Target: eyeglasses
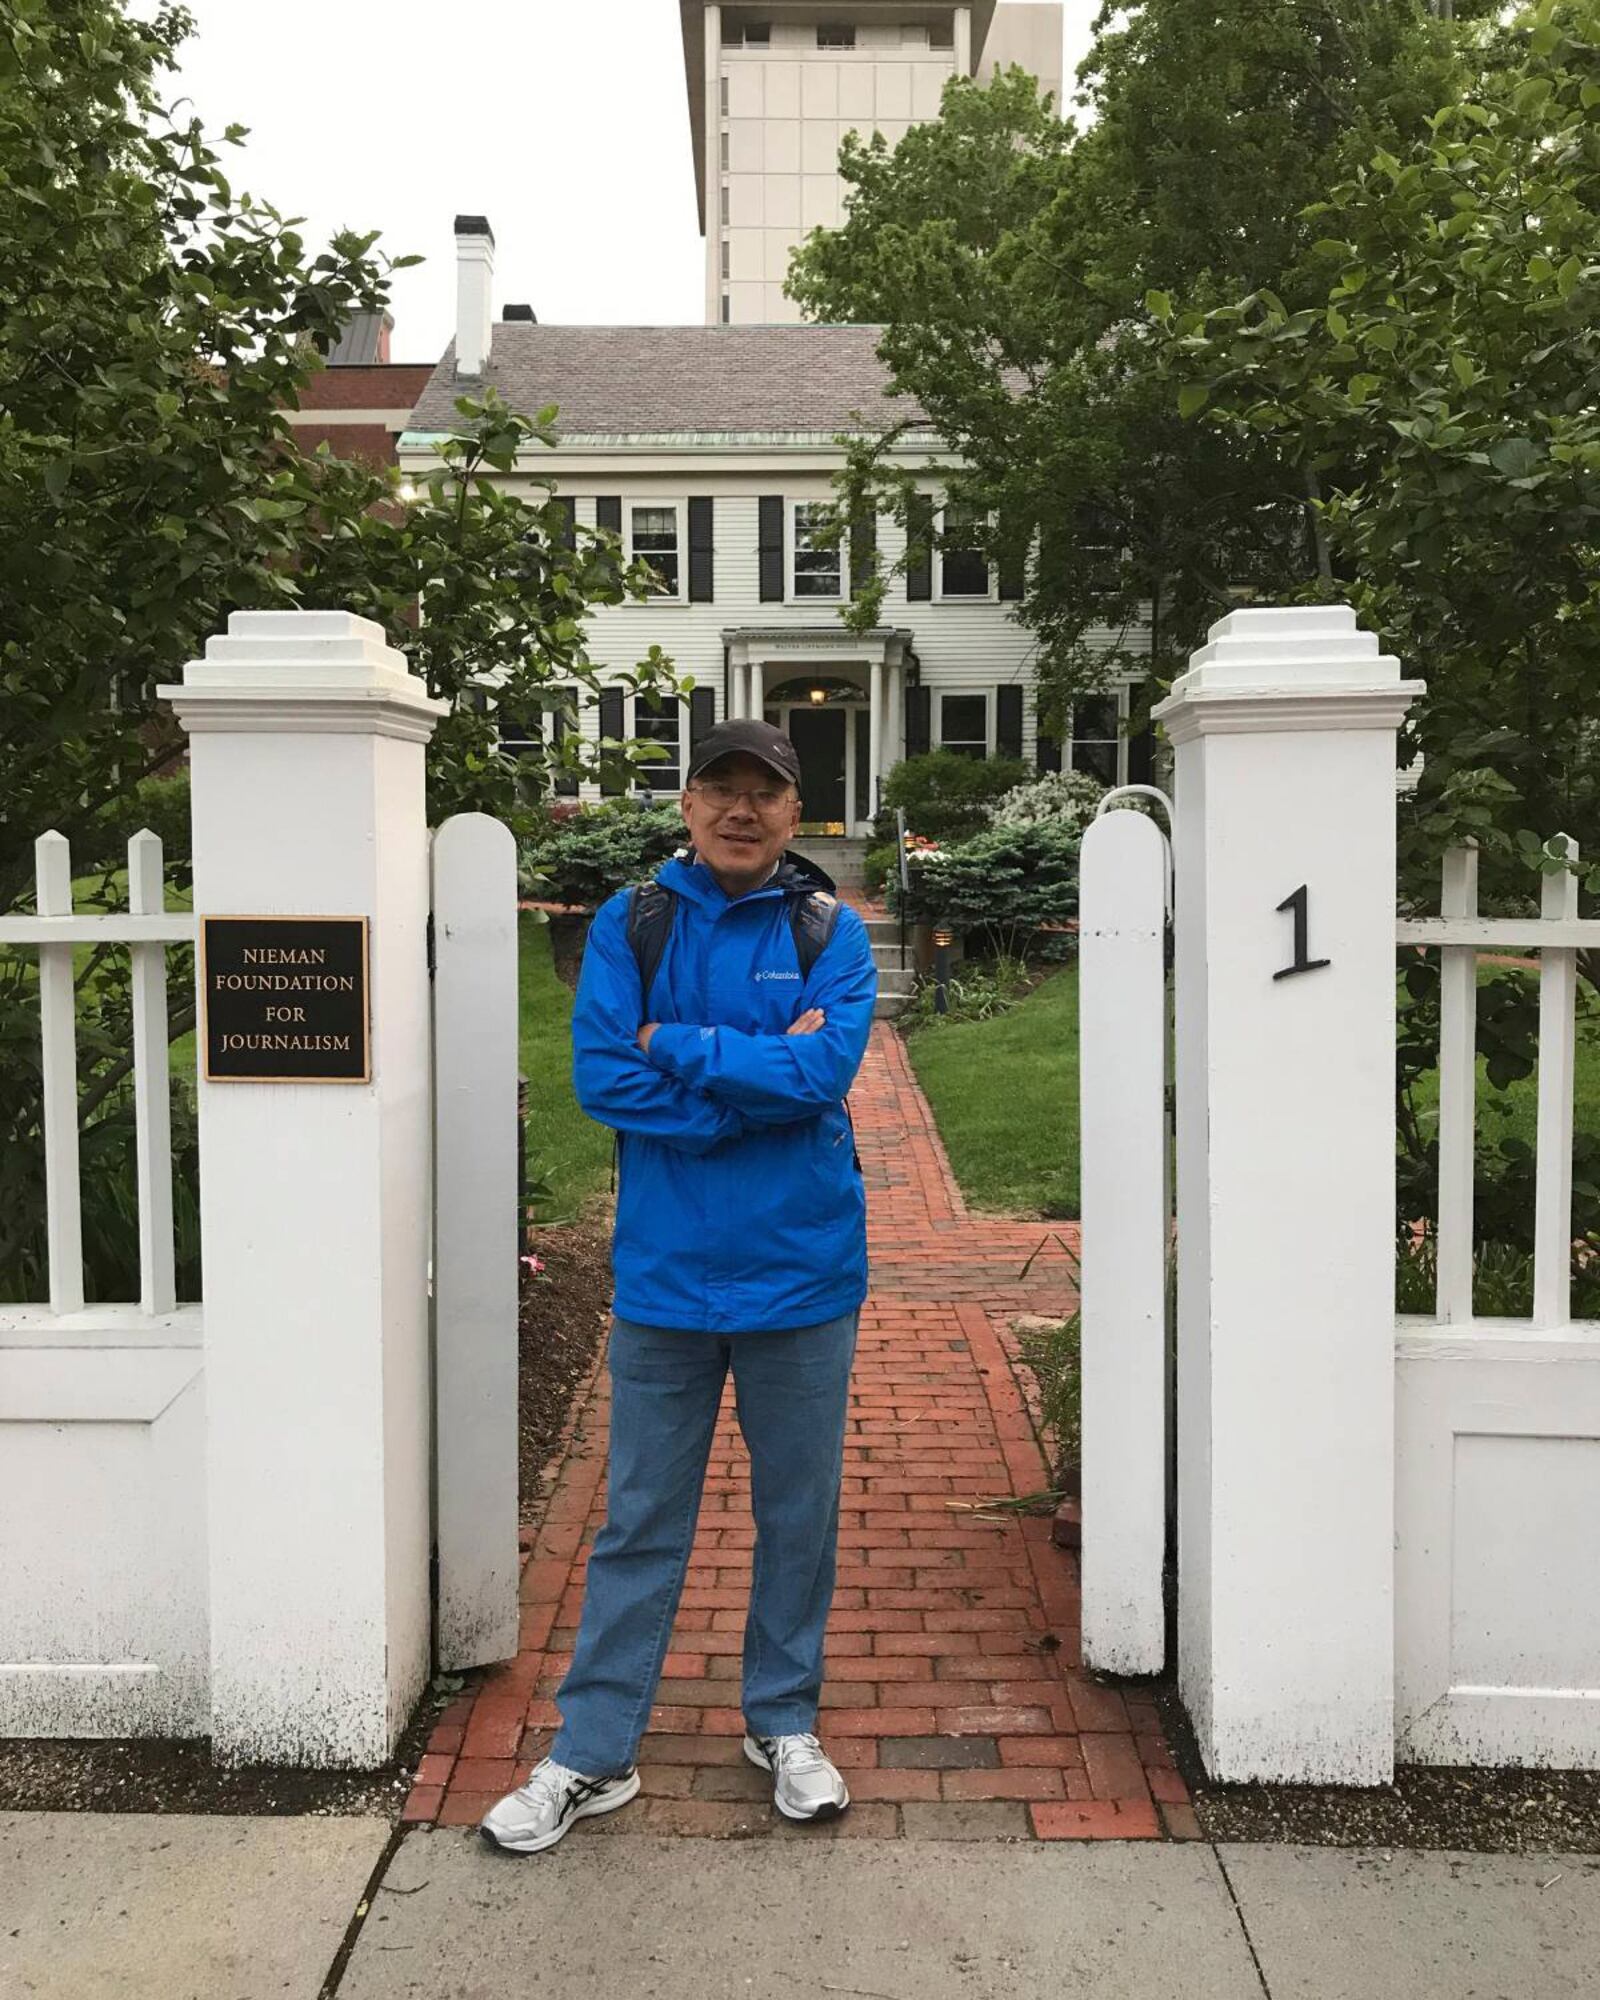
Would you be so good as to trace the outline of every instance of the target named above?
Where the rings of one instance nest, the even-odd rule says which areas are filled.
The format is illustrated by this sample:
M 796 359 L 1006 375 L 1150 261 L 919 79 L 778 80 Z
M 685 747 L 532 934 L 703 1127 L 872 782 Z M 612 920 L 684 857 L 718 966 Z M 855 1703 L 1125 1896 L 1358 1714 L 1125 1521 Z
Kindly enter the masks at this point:
M 793 795 L 788 788 L 765 787 L 744 789 L 719 781 L 706 781 L 689 787 L 717 813 L 726 813 L 741 801 L 747 801 L 757 813 L 763 816 L 773 816 L 792 803 Z

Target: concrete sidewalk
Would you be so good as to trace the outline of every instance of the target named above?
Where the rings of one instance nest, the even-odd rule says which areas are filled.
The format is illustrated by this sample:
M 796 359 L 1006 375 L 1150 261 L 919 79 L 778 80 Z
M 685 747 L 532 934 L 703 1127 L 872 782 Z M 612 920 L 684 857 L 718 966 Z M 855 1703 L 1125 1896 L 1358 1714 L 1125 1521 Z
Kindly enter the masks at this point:
M 525 1993 L 602 2000 L 790 2000 L 835 1994 L 860 2000 L 1191 2000 L 1368 2000 L 1397 1993 L 1432 2000 L 1577 2000 L 1600 1991 L 1600 1859 L 1389 1853 L 1191 1843 L 881 1841 L 799 1829 L 754 1842 L 645 1834 L 613 1839 L 605 1821 L 583 1824 L 552 1854 L 523 1862 L 491 1853 L 470 1833 L 414 1829 L 391 1856 L 334 1990 L 325 1983 L 389 1836 L 384 1821 L 17 1814 L 0 1816 L 0 1993 L 12 2000 L 264 2000 L 498 2000 Z

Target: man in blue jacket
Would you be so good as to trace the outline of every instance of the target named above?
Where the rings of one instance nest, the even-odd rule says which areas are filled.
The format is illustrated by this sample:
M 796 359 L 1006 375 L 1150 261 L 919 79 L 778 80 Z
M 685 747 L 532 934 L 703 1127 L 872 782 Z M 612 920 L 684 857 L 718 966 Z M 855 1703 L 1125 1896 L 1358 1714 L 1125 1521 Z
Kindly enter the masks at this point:
M 548 1758 L 482 1821 L 486 1839 L 524 1854 L 552 1847 L 579 1818 L 624 1806 L 640 1789 L 633 1761 L 653 1703 L 686 1572 L 725 1376 L 732 1368 L 739 1424 L 749 1452 L 756 1537 L 741 1670 L 746 1757 L 773 1776 L 775 1805 L 791 1820 L 833 1818 L 850 1800 L 815 1731 L 835 1557 L 849 1380 L 867 1275 L 864 1189 L 844 1101 L 864 1057 L 876 998 L 876 973 L 865 925 L 814 866 L 784 853 L 800 822 L 799 763 L 789 737 L 762 721 L 730 720 L 708 732 L 691 758 L 681 804 L 691 848 L 658 872 L 671 924 L 647 991 L 629 921 L 636 891 L 613 896 L 594 916 L 573 1014 L 574 1084 L 584 1111 L 619 1134 L 620 1186 L 613 1249 L 615 1297 L 608 1361 L 612 1386 L 607 1519 L 592 1548 L 575 1656 L 557 1694 L 562 1720 Z

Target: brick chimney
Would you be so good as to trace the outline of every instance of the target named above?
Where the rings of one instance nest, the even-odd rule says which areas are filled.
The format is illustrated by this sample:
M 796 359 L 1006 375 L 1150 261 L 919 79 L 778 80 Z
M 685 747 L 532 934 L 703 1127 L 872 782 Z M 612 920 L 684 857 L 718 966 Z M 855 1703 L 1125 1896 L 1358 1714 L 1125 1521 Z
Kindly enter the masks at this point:
M 489 357 L 492 321 L 492 288 L 495 238 L 487 218 L 480 215 L 456 215 L 454 223 L 458 275 L 455 374 L 459 377 L 481 377 Z

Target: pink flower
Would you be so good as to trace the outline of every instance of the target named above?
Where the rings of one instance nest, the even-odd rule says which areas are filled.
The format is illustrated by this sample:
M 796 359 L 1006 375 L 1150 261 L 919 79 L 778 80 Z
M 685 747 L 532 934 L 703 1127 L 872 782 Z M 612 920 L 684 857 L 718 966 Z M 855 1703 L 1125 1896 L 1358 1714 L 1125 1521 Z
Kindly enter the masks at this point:
M 537 1276 L 544 1274 L 546 1268 L 543 1260 L 536 1255 L 526 1254 L 520 1258 L 521 1265 L 532 1275 Z

